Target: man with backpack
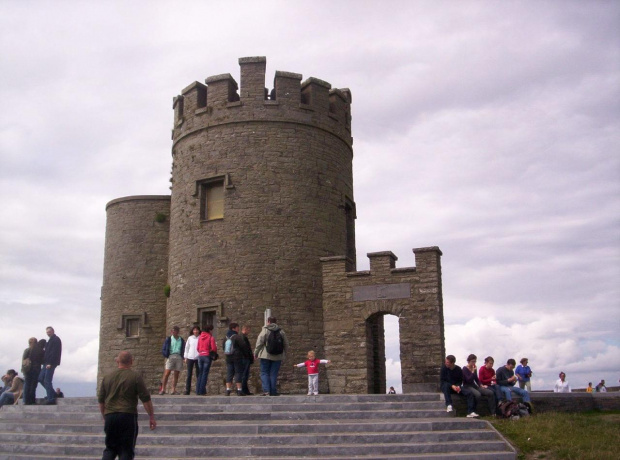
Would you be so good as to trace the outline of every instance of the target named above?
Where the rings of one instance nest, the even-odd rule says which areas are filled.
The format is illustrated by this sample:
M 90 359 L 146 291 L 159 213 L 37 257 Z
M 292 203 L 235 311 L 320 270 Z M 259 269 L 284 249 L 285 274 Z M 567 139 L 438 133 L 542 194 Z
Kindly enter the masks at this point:
M 261 382 L 263 389 L 262 396 L 277 396 L 277 379 L 280 367 L 289 345 L 284 331 L 277 325 L 277 321 L 275 317 L 268 317 L 268 324 L 264 326 L 257 339 L 256 345 L 254 353 L 255 358 L 260 359 Z

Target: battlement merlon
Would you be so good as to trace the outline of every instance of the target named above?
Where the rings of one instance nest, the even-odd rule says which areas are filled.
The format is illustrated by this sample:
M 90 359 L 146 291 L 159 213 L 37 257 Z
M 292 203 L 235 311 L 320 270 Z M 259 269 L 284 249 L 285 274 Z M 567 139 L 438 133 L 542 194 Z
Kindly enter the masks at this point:
M 370 261 L 370 270 L 356 272 L 351 270 L 352 261 L 345 256 L 339 256 L 323 257 L 320 259 L 323 269 L 323 278 L 327 277 L 385 275 L 408 272 L 416 272 L 419 276 L 429 275 L 433 278 L 441 274 L 441 261 L 442 251 L 437 246 L 416 248 L 412 249 L 415 255 L 416 267 L 410 267 L 396 268 L 395 263 L 398 259 L 396 255 L 390 251 L 375 252 L 366 254 Z
M 276 71 L 273 82 L 274 88 L 270 95 L 265 85 L 266 57 L 245 57 L 239 59 L 240 71 L 240 86 L 230 74 L 221 74 L 208 77 L 203 84 L 196 81 L 185 88 L 181 93 L 172 100 L 175 114 L 173 132 L 174 142 L 186 134 L 215 125 L 233 122 L 256 121 L 285 121 L 316 126 L 334 133 L 349 145 L 352 145 L 351 130 L 351 91 L 347 88 L 334 90 L 329 83 L 311 76 L 302 83 L 302 74 L 283 71 Z

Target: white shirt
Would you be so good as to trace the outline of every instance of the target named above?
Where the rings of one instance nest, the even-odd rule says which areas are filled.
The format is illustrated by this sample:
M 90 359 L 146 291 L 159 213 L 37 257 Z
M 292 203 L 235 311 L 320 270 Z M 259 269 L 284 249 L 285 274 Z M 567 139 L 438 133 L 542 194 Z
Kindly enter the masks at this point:
M 185 353 L 185 359 L 196 360 L 198 359 L 197 344 L 198 346 L 198 337 L 192 334 L 193 335 L 189 336 L 186 342 Z
M 562 380 L 558 379 L 555 384 L 554 388 L 554 392 L 559 393 L 569 393 L 571 392 L 571 388 L 568 382 L 566 381 L 562 382 Z

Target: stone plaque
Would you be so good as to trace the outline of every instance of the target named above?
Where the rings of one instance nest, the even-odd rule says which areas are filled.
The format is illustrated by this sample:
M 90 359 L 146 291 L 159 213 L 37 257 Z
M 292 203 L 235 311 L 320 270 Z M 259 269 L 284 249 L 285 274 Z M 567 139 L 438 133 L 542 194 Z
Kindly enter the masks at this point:
M 386 299 L 397 299 L 410 298 L 411 294 L 411 283 L 401 283 L 397 284 L 384 284 L 368 286 L 353 286 L 353 300 L 356 301 L 381 300 Z

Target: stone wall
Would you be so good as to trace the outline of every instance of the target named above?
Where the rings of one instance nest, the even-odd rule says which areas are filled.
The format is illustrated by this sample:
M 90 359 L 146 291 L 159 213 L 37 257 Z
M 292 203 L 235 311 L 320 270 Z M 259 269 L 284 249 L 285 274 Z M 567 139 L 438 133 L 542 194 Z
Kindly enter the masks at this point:
M 327 372 L 329 389 L 332 393 L 385 393 L 385 350 L 383 340 L 383 315 L 392 314 L 399 317 L 400 352 L 403 392 L 437 391 L 439 374 L 445 350 L 441 277 L 441 251 L 436 247 L 414 249 L 417 267 L 395 269 L 396 256 L 390 252 L 369 253 L 370 270 L 359 272 L 347 271 L 353 265 L 344 256 L 323 258 L 323 311 L 325 326 L 325 351 L 328 358 L 335 362 Z
M 160 352 L 165 333 L 166 301 L 164 290 L 167 279 L 170 202 L 170 196 L 132 196 L 114 200 L 106 205 L 107 217 L 104 262 L 104 276 L 101 294 L 101 310 L 98 378 L 99 382 L 105 373 L 116 368 L 115 358 L 121 350 L 129 350 L 134 356 L 134 369 L 142 374 L 150 389 L 157 390 L 162 373 L 164 360 Z M 127 320 L 138 320 L 138 337 L 127 337 Z
M 252 325 L 250 339 L 253 344 L 264 323 L 264 311 L 270 309 L 289 338 L 291 349 L 279 378 L 282 392 L 304 392 L 307 378 L 289 365 L 304 360 L 309 349 L 323 355 L 323 327 L 321 257 L 345 254 L 352 249 L 347 207 L 353 207 L 352 144 L 350 129 L 350 93 L 346 90 L 335 90 L 326 82 L 312 78 L 303 83 L 299 74 L 277 71 L 274 82 L 275 98 L 265 99 L 265 58 L 240 58 L 241 74 L 240 88 L 229 73 L 206 78 L 206 85 L 195 82 L 174 99 L 175 117 L 172 154 L 173 158 L 169 275 L 171 290 L 166 319 L 168 326 L 178 325 L 184 337 L 205 310 L 215 314 L 215 337 L 220 347 L 230 321 Z M 213 181 L 224 182 L 224 218 L 208 220 L 204 216 L 204 187 Z M 214 363 L 209 379 L 208 393 L 223 393 L 224 360 Z
M 566 393 L 542 392 L 532 392 L 530 396 L 533 408 L 535 413 L 558 412 L 584 412 L 594 410 L 620 410 L 620 394 L 616 393 L 584 393 L 580 392 Z M 452 396 L 453 404 L 457 416 L 465 416 L 467 413 L 467 406 L 465 397 L 454 395 Z M 486 402 L 486 398 L 482 397 L 480 403 L 477 408 L 476 412 L 482 416 L 486 416 L 490 415 L 487 408 Z M 521 398 L 513 394 L 513 401 L 521 402 Z

